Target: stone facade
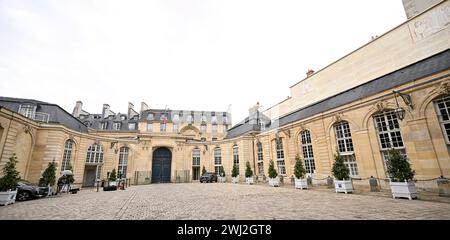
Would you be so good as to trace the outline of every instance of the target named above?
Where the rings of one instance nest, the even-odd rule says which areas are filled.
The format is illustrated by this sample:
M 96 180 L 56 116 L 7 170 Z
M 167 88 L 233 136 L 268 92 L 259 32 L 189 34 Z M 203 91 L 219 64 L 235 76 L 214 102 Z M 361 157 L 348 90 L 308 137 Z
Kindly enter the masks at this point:
M 82 110 L 82 103 L 78 101 L 72 115 L 55 105 L 32 100 L 0 98 L 0 168 L 14 152 L 18 157 L 21 177 L 36 183 L 49 162 L 56 161 L 60 170 L 72 165 L 77 185 L 92 186 L 94 179 L 105 179 L 112 169 L 120 169 L 133 184 L 151 183 L 155 178 L 156 153 L 160 148 L 169 149 L 171 157 L 161 160 L 161 172 L 165 171 L 163 165 L 170 164 L 168 169 L 170 182 L 188 182 L 198 180 L 198 172 L 194 173 L 193 163 L 197 163 L 196 171 L 200 171 L 203 166 L 209 171 L 216 171 L 221 164 L 230 182 L 232 165 L 239 161 L 240 180 L 244 181 L 245 165 L 248 161 L 257 175 L 267 175 L 270 160 L 274 160 L 277 171 L 288 177 L 292 176 L 296 153 L 303 157 L 311 176 L 320 179 L 331 175 L 333 155 L 337 150 L 346 156 L 346 162 L 355 178 L 366 178 L 373 176 L 382 179 L 387 179 L 383 157 L 388 146 L 393 146 L 407 155 L 419 181 L 441 176 L 450 177 L 450 124 L 448 117 L 450 110 L 450 24 L 436 25 L 441 30 L 422 35 L 412 35 L 410 27 L 433 16 L 448 16 L 449 1 L 444 1 L 415 18 L 410 19 L 403 24 L 316 73 L 309 72 L 308 78 L 291 87 L 292 97 L 281 103 L 282 112 L 260 111 L 258 105 L 250 109 L 249 117 L 230 128 L 231 115 L 222 112 L 174 111 L 162 109 L 151 109 L 143 102 L 140 112 L 135 111 L 131 103 L 127 114 L 115 114 L 106 104 L 100 114 L 91 114 Z M 29 101 L 49 113 L 49 118 L 40 119 L 24 110 Z M 400 119 L 396 112 L 401 107 L 405 112 L 404 119 Z M 437 187 L 421 182 L 417 182 L 420 187 Z M 309 91 L 298 90 L 301 86 L 308 86 Z

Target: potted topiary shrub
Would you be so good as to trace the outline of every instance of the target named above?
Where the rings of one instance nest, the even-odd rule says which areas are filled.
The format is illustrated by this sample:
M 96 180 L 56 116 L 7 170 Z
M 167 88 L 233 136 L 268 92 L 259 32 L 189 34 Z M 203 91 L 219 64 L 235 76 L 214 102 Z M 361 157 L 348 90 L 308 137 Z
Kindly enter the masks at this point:
M 9 159 L 9 160 L 5 165 L 2 172 L 3 172 L 3 177 L 0 178 L 0 205 L 6 205 L 15 203 L 16 196 L 17 192 L 17 184 L 20 179 L 19 172 L 16 170 L 17 158 L 14 153 Z
M 246 164 L 246 168 L 245 172 L 246 182 L 248 184 L 254 184 L 253 174 L 253 170 L 252 172 L 250 164 L 247 160 Z
M 218 176 L 219 182 L 224 183 L 226 182 L 225 172 L 223 166 L 220 166 L 219 169 L 219 178 Z
M 52 162 L 49 162 L 47 167 L 42 174 L 41 178 L 39 180 L 39 185 L 43 187 L 48 187 L 48 196 L 52 195 L 52 188 L 54 185 L 56 181 L 56 164 L 53 160 Z
M 108 179 L 109 183 L 109 186 L 117 186 L 117 176 L 116 171 L 117 170 L 113 169 L 110 174 Z
M 390 178 L 390 185 L 392 193 L 394 199 L 397 197 L 404 197 L 410 199 L 417 198 L 417 193 L 415 185 L 412 180 L 415 174 L 415 172 L 411 167 L 409 162 L 406 156 L 401 154 L 397 149 L 391 149 L 386 163 L 387 167 L 387 171 Z
M 236 164 L 234 164 L 232 170 L 232 183 L 237 183 L 239 182 L 238 169 Z
M 335 189 L 336 193 L 341 192 L 345 192 L 346 194 L 349 192 L 353 192 L 353 186 L 349 176 L 349 170 L 345 164 L 344 163 L 344 158 L 337 152 L 338 153 L 334 155 L 335 161 L 333 164 L 332 171 L 333 175 L 335 178 Z
M 303 164 L 299 155 L 297 154 L 295 158 L 296 159 L 296 163 L 294 168 L 295 182 L 295 188 L 302 189 L 308 189 L 308 185 L 307 180 L 305 177 L 306 171 L 304 168 Z
M 269 180 L 269 185 L 274 187 L 278 187 L 280 184 L 277 172 L 275 169 L 273 160 L 270 160 L 269 169 L 268 168 Z

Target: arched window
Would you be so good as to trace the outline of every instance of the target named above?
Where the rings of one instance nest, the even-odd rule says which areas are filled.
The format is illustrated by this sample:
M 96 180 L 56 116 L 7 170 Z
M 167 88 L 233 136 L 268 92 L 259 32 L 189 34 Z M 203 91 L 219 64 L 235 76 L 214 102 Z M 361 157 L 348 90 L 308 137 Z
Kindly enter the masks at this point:
M 103 148 L 101 145 L 97 144 L 90 145 L 87 152 L 86 163 L 94 164 L 99 163 L 103 163 Z
M 260 141 L 257 145 L 257 157 L 258 171 L 260 176 L 264 175 L 264 171 L 263 158 L 263 147 L 261 142 Z
M 381 152 L 384 163 L 385 169 L 387 172 L 386 163 L 389 156 L 389 150 L 392 148 L 398 149 L 402 155 L 406 155 L 406 153 L 403 141 L 397 116 L 393 110 L 381 113 L 380 113 L 373 116 L 374 122 L 378 137 Z
M 193 180 L 199 180 L 200 172 L 200 149 L 198 148 L 194 148 L 192 151 L 192 162 L 193 176 Z
M 118 173 L 118 177 L 125 178 L 126 178 L 127 172 L 127 168 L 129 152 L 129 148 L 125 147 L 122 147 L 121 149 L 120 147 L 119 158 Z
M 447 97 L 442 97 L 434 101 L 434 103 L 439 120 L 444 137 L 447 144 L 450 144 L 450 96 L 445 96 Z
M 219 174 L 220 166 L 222 166 L 221 151 L 221 149 L 219 148 L 215 148 L 214 151 L 214 158 L 215 172 L 218 176 Z
M 305 168 L 307 173 L 312 174 L 315 172 L 315 166 L 314 157 L 311 138 L 310 131 L 304 129 L 301 133 L 301 145 L 303 154 L 303 158 L 305 163 Z
M 285 164 L 284 156 L 283 143 L 281 138 L 277 138 L 276 141 L 276 153 L 277 159 L 278 171 L 280 175 L 286 175 L 286 171 Z
M 237 166 L 238 171 L 239 173 L 239 149 L 237 145 L 234 145 L 233 148 L 233 164 Z
M 61 167 L 61 171 L 68 170 L 69 170 L 70 166 L 70 160 L 71 162 L 73 148 L 74 142 L 74 141 L 70 139 L 65 142 L 65 144 L 63 158 Z
M 335 134 L 337 145 L 338 150 L 340 155 L 343 156 L 345 165 L 347 166 L 350 171 L 350 176 L 354 176 L 358 175 L 358 169 L 353 146 L 352 137 L 350 130 L 349 124 L 345 121 L 341 121 L 334 125 Z

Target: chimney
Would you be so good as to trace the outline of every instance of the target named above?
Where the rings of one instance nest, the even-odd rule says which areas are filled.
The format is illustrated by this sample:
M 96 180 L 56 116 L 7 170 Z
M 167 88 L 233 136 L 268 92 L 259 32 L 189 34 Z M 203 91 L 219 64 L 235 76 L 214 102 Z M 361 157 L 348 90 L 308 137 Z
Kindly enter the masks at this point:
M 128 119 L 132 119 L 135 116 L 140 114 L 136 112 L 133 108 L 134 108 L 134 104 L 130 102 L 128 104 Z
M 107 104 L 103 104 L 102 114 L 103 118 L 107 118 L 109 114 L 109 112 L 110 106 Z
M 72 115 L 77 118 L 79 117 L 82 111 L 82 107 L 83 103 L 81 101 L 77 101 L 76 104 L 76 105 L 73 111 Z
M 259 110 L 260 106 L 259 102 L 257 102 L 256 105 L 255 105 L 249 109 L 249 118 L 255 117 L 254 116 Z
M 306 74 L 308 78 L 309 77 L 312 76 L 314 74 L 314 70 L 310 69 L 309 69 Z
M 141 113 L 149 108 L 147 104 L 145 102 L 141 102 L 141 107 L 140 111 Z

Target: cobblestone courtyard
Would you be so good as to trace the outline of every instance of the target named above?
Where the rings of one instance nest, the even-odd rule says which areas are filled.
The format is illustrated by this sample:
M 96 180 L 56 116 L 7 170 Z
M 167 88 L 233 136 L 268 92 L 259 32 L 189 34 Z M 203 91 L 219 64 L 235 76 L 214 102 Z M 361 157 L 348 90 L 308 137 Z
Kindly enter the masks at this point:
M 265 185 L 223 184 L 210 184 L 191 183 L 187 184 L 160 184 L 130 187 L 125 190 L 108 192 L 98 192 L 94 189 L 83 190 L 76 194 L 65 194 L 42 199 L 20 202 L 6 206 L 0 206 L 0 219 L 450 219 L 450 204 L 417 200 L 394 199 L 384 196 L 372 196 L 356 194 L 337 194 L 331 189 L 296 190 L 291 187 L 272 188 Z

